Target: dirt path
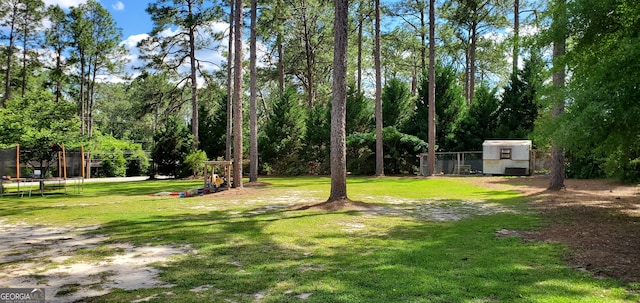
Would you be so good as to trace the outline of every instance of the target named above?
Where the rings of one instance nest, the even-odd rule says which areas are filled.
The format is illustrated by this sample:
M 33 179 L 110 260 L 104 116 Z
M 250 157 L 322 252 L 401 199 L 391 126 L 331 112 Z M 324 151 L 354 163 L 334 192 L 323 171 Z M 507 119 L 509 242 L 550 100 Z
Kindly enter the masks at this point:
M 531 199 L 531 206 L 543 213 L 549 223 L 539 231 L 522 234 L 523 239 L 566 244 L 572 250 L 566 260 L 578 269 L 588 271 L 597 276 L 618 278 L 630 282 L 640 282 L 640 187 L 636 185 L 625 185 L 609 180 L 565 180 L 565 190 L 557 191 L 546 191 L 549 180 L 543 177 L 529 177 L 527 178 L 477 178 L 471 181 L 483 186 L 497 188 L 509 188 L 519 190 Z

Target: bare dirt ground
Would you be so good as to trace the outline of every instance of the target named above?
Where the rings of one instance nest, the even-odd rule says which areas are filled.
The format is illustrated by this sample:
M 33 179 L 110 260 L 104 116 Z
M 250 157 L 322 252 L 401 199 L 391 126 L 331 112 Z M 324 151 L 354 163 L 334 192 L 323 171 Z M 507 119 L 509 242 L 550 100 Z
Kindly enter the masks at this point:
M 609 180 L 565 180 L 565 189 L 560 191 L 547 191 L 549 180 L 543 177 L 505 178 L 489 177 L 486 178 L 476 178 L 472 181 L 482 186 L 498 188 L 510 188 L 520 191 L 530 198 L 530 204 L 544 215 L 548 223 L 540 231 L 519 233 L 525 241 L 530 240 L 562 243 L 570 247 L 570 254 L 566 260 L 578 269 L 588 271 L 597 276 L 618 278 L 628 282 L 640 282 L 640 185 L 625 185 Z
M 6 224 L 0 221 L 2 248 L 0 252 L 0 287 L 45 287 L 48 302 L 75 302 L 84 298 L 106 294 L 115 289 L 123 289 L 127 290 L 158 287 L 170 287 L 157 279 L 159 270 L 150 265 L 167 262 L 173 256 L 191 252 L 189 247 L 148 246 L 136 247 L 130 244 L 104 244 L 107 238 L 97 235 L 86 234 L 96 227 L 70 229 L 59 227 L 33 226 L 25 224 Z M 99 253 L 108 253 L 106 257 L 93 260 L 79 257 L 78 252 L 84 250 Z

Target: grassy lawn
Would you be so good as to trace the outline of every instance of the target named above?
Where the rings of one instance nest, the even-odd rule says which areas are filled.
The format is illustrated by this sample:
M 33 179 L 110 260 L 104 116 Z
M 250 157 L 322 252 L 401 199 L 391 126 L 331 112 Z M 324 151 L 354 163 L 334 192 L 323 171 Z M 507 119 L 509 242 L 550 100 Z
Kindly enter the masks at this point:
M 489 190 L 471 185 L 466 179 L 370 178 L 350 178 L 348 189 L 351 198 L 380 206 L 374 210 L 329 212 L 317 210 L 293 211 L 288 206 L 299 203 L 320 202 L 328 197 L 329 178 L 305 178 L 263 178 L 270 186 L 249 188 L 241 195 L 216 194 L 184 199 L 149 194 L 166 191 L 178 191 L 200 186 L 200 181 L 146 181 L 126 183 L 86 183 L 84 194 L 55 195 L 29 198 L 6 197 L 0 199 L 0 219 L 4 224 L 23 223 L 73 227 L 100 226 L 88 232 L 108 237 L 107 243 L 131 243 L 137 246 L 169 245 L 189 248 L 189 252 L 160 265 L 160 279 L 172 287 L 114 291 L 102 297 L 88 298 L 86 302 L 128 302 L 146 298 L 152 302 L 640 302 L 639 287 L 608 279 L 597 279 L 567 266 L 562 259 L 567 250 L 559 245 L 521 241 L 518 237 L 496 237 L 496 230 L 532 230 L 545 223 L 542 217 L 527 210 L 524 198 L 514 191 Z M 97 250 L 92 258 L 120 253 Z

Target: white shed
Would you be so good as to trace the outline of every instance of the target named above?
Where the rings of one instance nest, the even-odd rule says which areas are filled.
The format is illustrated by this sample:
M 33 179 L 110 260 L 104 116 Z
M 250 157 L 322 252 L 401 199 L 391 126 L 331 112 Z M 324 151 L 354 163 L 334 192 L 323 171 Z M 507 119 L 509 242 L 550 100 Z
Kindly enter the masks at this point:
M 528 140 L 487 140 L 483 142 L 483 174 L 511 175 L 531 175 L 530 166 L 532 141 Z

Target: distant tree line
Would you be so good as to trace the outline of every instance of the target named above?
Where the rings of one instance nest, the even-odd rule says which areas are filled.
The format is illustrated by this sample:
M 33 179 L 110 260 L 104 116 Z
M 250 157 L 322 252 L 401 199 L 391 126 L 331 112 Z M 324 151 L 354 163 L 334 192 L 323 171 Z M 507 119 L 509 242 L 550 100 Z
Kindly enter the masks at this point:
M 243 37 L 233 30 L 235 1 L 156 0 L 146 8 L 155 26 L 137 46 L 143 63 L 132 77 L 124 72 L 127 55 L 120 29 L 100 2 L 91 0 L 72 8 L 46 7 L 42 0 L 9 0 L 0 2 L 0 56 L 0 146 L 50 147 L 53 143 L 87 147 L 89 152 L 134 151 L 145 163 L 147 154 L 153 163 L 133 168 L 129 159 L 112 159 L 106 175 L 147 174 L 192 175 L 194 163 L 205 153 L 207 159 L 229 159 L 233 134 L 231 124 L 250 134 L 250 115 L 255 114 L 256 135 L 242 136 L 242 158 L 248 160 L 251 146 L 258 146 L 258 173 L 284 175 L 329 174 L 330 111 L 332 102 L 333 9 L 318 0 L 267 0 L 244 12 L 255 15 L 255 29 L 248 35 L 263 47 L 256 69 L 234 63 L 233 37 Z M 479 151 L 484 139 L 532 139 L 537 149 L 548 149 L 554 141 L 565 148 L 566 174 L 571 177 L 615 177 L 630 181 L 640 179 L 640 129 L 637 123 L 640 63 L 639 59 L 640 4 L 627 0 L 529 1 L 489 0 L 460 1 L 436 2 L 437 63 L 435 70 L 436 147 L 438 151 Z M 384 2 L 381 13 L 383 29 L 380 35 L 382 136 L 385 174 L 410 174 L 416 171 L 418 153 L 426 152 L 428 139 L 428 1 Z M 376 174 L 376 145 L 374 61 L 375 31 L 375 6 L 369 1 L 352 1 L 349 8 L 347 74 L 348 83 L 346 113 L 347 170 L 354 174 Z M 232 66 L 249 71 L 242 78 L 255 78 L 255 86 L 243 86 L 239 102 L 248 104 L 232 124 L 234 74 Z M 228 60 L 217 67 L 205 53 L 210 49 L 221 47 Z M 560 36 L 573 42 L 554 59 L 548 55 Z M 570 74 L 563 86 L 552 86 L 551 77 L 561 71 Z M 560 102 L 565 110 L 556 120 L 551 114 Z M 214 32 L 212 24 L 227 23 L 227 31 Z M 242 27 L 249 28 L 251 22 L 243 22 Z

